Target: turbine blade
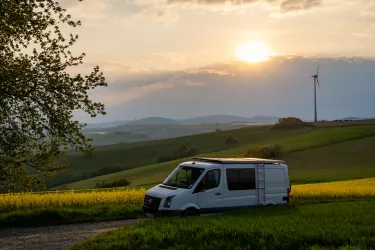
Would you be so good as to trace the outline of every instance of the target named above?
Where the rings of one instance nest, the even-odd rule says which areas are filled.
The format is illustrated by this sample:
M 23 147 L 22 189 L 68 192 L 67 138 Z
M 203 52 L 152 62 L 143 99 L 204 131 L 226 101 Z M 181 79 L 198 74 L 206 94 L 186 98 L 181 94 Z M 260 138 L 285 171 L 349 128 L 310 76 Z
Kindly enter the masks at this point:
M 319 65 L 318 63 L 317 72 L 317 76 L 319 72 Z
M 320 88 L 320 86 L 319 79 L 317 77 L 317 83 Z

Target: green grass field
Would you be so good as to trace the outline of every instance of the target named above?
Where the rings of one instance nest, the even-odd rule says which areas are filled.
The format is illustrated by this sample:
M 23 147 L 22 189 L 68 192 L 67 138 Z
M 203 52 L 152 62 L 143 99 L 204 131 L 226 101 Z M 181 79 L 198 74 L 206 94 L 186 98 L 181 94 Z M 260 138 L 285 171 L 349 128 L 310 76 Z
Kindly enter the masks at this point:
M 65 224 L 70 224 L 86 222 L 90 222 L 107 221 L 123 219 L 123 220 L 140 218 L 142 215 L 140 204 L 134 205 L 121 205 L 107 204 L 109 205 L 98 206 L 87 208 L 71 207 L 53 208 L 23 209 L 15 210 L 11 212 L 4 212 L 0 213 L 0 228 L 19 227 L 27 227 L 50 226 Z
M 274 131 L 267 127 L 252 128 L 230 131 L 241 142 L 236 145 L 226 145 L 222 143 L 226 136 L 222 132 L 194 136 L 196 141 L 205 151 L 199 156 L 222 157 L 243 157 L 250 146 L 279 143 L 284 147 L 284 154 L 281 158 L 287 161 L 292 183 L 333 182 L 313 185 L 294 185 L 292 189 L 292 203 L 288 206 L 254 208 L 235 211 L 219 216 L 213 216 L 189 218 L 161 218 L 143 221 L 134 226 L 129 226 L 91 238 L 86 242 L 75 245 L 70 249 L 231 249 L 375 249 L 375 207 L 373 183 L 375 179 L 370 179 L 337 183 L 331 181 L 356 179 L 375 176 L 375 159 L 373 155 L 375 144 L 375 125 L 358 126 L 280 131 Z M 22 226 L 51 225 L 92 221 L 139 218 L 141 213 L 141 204 L 100 204 L 89 206 L 83 201 L 74 205 L 63 207 L 53 203 L 50 207 L 7 210 L 0 215 L 0 223 L 1 227 Z M 147 164 L 117 173 L 98 177 L 67 185 L 75 189 L 92 187 L 101 180 L 111 181 L 125 177 L 131 181 L 134 189 L 142 186 L 149 187 L 162 181 L 178 164 L 192 158 L 187 158 L 159 164 Z M 134 162 L 150 161 L 150 153 L 139 149 L 147 149 L 147 144 L 137 143 L 126 145 L 116 145 L 100 148 L 96 155 L 122 160 L 128 150 L 132 152 L 131 159 L 140 158 Z M 191 137 L 153 142 L 158 151 L 164 153 Z M 93 191 L 81 189 L 77 193 Z M 22 201 L 20 206 L 26 205 Z
M 240 129 L 188 136 L 162 140 L 158 140 L 125 144 L 119 144 L 106 146 L 96 147 L 93 155 L 89 157 L 78 153 L 70 152 L 62 159 L 73 166 L 70 169 L 61 171 L 53 178 L 48 181 L 48 186 L 51 187 L 73 182 L 78 178 L 83 179 L 87 179 L 89 175 L 101 168 L 106 167 L 119 167 L 126 170 L 149 165 L 156 164 L 159 157 L 172 155 L 171 154 L 184 143 L 194 144 L 200 153 L 206 153 L 227 150 L 234 147 L 239 147 L 254 143 L 259 143 L 265 140 L 272 140 L 287 137 L 307 131 L 310 129 L 301 129 L 285 131 L 271 131 L 269 126 L 251 126 L 249 127 Z M 233 136 L 239 141 L 237 144 L 225 144 L 225 140 L 229 134 Z
M 287 161 L 290 171 L 290 175 L 292 183 L 300 183 L 319 182 L 337 180 L 346 180 L 356 178 L 372 177 L 375 176 L 375 160 L 372 156 L 375 143 L 375 125 L 367 125 L 365 126 L 356 126 L 298 130 L 293 132 L 289 131 L 273 131 L 266 127 L 250 130 L 253 134 L 254 139 L 245 146 L 217 152 L 203 154 L 200 156 L 221 157 L 243 157 L 250 145 L 259 145 L 275 143 L 281 144 L 284 148 L 285 153 L 282 158 Z M 112 181 L 123 178 L 130 180 L 132 186 L 144 185 L 162 182 L 174 168 L 180 163 L 192 159 L 186 158 L 159 164 L 148 165 L 112 174 L 97 177 L 73 183 L 67 185 L 68 188 L 80 189 L 81 188 L 92 188 L 97 183 L 103 180 Z
M 134 226 L 127 226 L 122 229 L 106 233 L 88 240 L 87 242 L 78 244 L 72 247 L 71 250 L 86 249 L 204 249 L 332 249 L 375 249 L 375 223 L 375 201 L 362 202 L 338 203 L 307 205 L 308 206 L 258 208 L 235 212 L 221 216 L 216 216 L 192 218 L 167 218 L 141 222 Z

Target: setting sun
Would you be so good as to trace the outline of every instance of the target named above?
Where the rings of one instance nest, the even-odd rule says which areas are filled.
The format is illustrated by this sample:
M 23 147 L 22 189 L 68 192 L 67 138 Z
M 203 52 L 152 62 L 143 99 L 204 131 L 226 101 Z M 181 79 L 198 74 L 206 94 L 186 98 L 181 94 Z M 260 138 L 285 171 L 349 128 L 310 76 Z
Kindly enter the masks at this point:
M 268 60 L 271 53 L 270 52 L 269 48 L 264 43 L 260 42 L 249 42 L 238 45 L 236 48 L 236 57 L 240 60 L 253 63 L 266 61 Z

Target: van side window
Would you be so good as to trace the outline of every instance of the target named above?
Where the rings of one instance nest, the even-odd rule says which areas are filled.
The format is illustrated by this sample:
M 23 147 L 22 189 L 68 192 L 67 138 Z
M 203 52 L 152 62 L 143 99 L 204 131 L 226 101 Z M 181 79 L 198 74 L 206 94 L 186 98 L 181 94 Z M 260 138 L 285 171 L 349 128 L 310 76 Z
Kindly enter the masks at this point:
M 212 189 L 218 187 L 220 183 L 221 172 L 220 169 L 214 169 L 216 170 L 212 170 L 208 171 L 201 181 L 202 189 L 202 191 Z
M 227 180 L 228 190 L 247 190 L 256 189 L 255 173 L 255 169 L 226 169 Z

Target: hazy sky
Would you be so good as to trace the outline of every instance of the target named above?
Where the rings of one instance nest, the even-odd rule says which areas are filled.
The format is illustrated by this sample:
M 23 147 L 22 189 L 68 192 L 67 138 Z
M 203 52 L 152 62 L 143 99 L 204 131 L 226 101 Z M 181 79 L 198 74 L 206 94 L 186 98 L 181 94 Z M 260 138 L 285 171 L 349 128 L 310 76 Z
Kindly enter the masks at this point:
M 182 118 L 212 114 L 229 114 L 247 116 L 259 115 L 298 116 L 307 119 L 312 118 L 313 79 L 308 77 L 315 73 L 317 63 L 321 63 L 321 87 L 318 91 L 319 115 L 322 119 L 339 118 L 343 116 L 371 116 L 375 106 L 375 64 L 371 58 L 375 56 L 375 0 L 87 0 L 80 2 L 73 0 L 60 0 L 61 4 L 75 17 L 82 21 L 83 25 L 75 30 L 81 37 L 73 49 L 77 52 L 86 52 L 85 67 L 89 68 L 98 64 L 104 72 L 109 84 L 107 88 L 98 89 L 91 96 L 96 100 L 102 100 L 107 106 L 108 116 L 98 117 L 97 121 L 120 119 L 138 119 L 149 116 L 162 116 L 174 118 Z M 256 41 L 268 47 L 269 61 L 252 63 L 243 60 L 259 52 L 255 47 L 237 52 L 240 45 Z M 77 114 L 77 119 L 86 120 L 81 114 Z

